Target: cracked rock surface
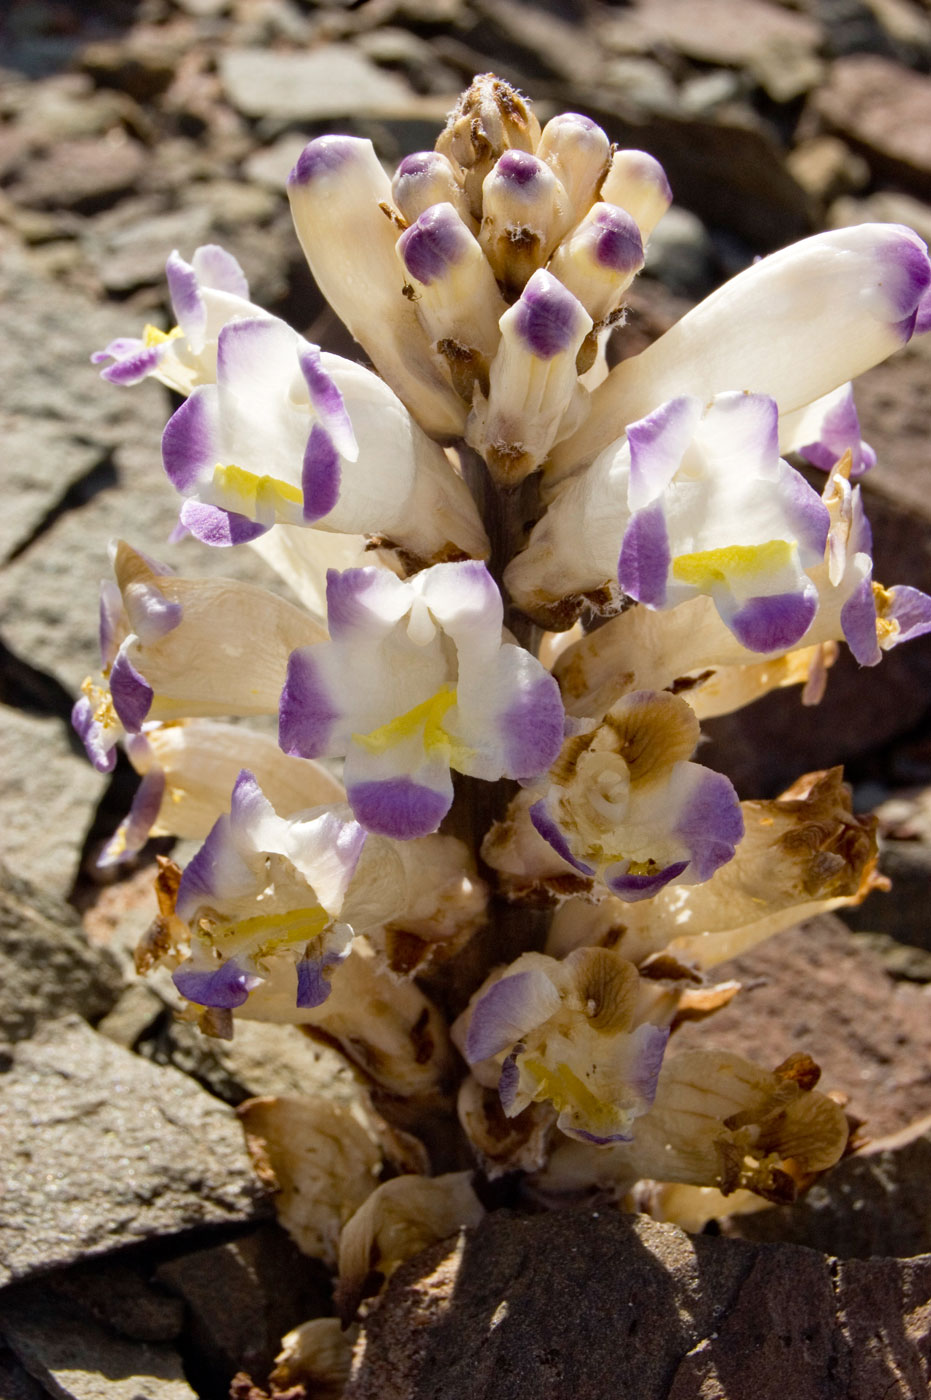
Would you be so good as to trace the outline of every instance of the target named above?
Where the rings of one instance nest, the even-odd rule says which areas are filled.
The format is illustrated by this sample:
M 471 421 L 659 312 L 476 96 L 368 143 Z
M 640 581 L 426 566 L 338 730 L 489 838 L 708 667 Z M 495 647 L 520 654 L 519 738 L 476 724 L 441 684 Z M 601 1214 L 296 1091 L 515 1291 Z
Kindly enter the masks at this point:
M 461 1236 L 424 1252 L 395 1273 L 382 1303 L 364 1326 L 345 1400 L 563 1400 L 570 1395 L 592 1400 L 719 1400 L 912 1400 L 926 1394 L 931 1374 L 931 1259 L 842 1261 L 796 1246 L 766 1247 L 741 1241 L 689 1236 L 676 1227 L 611 1212 L 568 1211 L 528 1219 L 497 1212 Z

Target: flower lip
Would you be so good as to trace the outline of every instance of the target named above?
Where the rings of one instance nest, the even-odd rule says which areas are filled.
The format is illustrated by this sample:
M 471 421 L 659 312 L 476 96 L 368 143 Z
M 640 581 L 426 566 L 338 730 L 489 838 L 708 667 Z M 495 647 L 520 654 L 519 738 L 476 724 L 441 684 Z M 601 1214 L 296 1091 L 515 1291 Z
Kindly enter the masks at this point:
M 347 786 L 347 795 L 357 819 L 367 831 L 401 840 L 408 840 L 435 832 L 450 806 L 451 796 L 402 776 L 382 781 L 364 781 Z

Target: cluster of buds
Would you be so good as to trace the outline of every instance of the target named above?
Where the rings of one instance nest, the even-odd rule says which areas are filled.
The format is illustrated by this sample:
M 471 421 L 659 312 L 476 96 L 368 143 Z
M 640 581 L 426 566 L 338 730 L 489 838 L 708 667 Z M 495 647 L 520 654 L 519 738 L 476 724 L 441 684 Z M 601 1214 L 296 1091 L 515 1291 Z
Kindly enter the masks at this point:
M 615 149 L 596 123 L 571 113 L 541 126 L 518 92 L 487 75 L 466 91 L 433 150 L 406 157 L 391 179 L 367 140 L 328 135 L 309 142 L 289 178 L 294 224 L 317 283 L 372 362 L 369 369 L 327 353 L 252 303 L 240 266 L 216 246 L 167 261 L 176 327 L 114 342 L 94 357 L 118 385 L 153 376 L 185 396 L 162 437 L 164 469 L 182 498 L 177 531 L 212 547 L 254 546 L 293 596 L 232 580 L 190 578 L 118 541 L 101 605 L 102 677 L 87 682 L 73 719 L 97 767 L 111 770 L 120 742 L 142 777 L 134 805 L 101 856 L 111 866 L 136 854 L 151 833 L 201 841 L 185 870 L 163 861 L 157 919 L 138 954 L 141 967 L 163 964 L 208 1033 L 231 1036 L 238 1017 L 296 1023 L 341 1049 L 381 1107 L 335 1128 L 333 1105 L 266 1106 L 249 1121 L 269 1170 L 302 1196 L 292 1137 L 320 1132 L 294 1233 L 342 1270 L 342 1296 L 356 1305 L 365 1276 L 482 1214 L 454 1141 L 488 1177 L 519 1171 L 535 1203 L 596 1191 L 694 1216 L 687 1192 L 717 1190 L 723 1212 L 745 1195 L 785 1201 L 843 1154 L 848 1124 L 803 1050 L 775 1070 L 722 1051 L 676 1052 L 676 1026 L 723 1007 L 739 989 L 710 971 L 805 916 L 859 902 L 877 881 L 872 820 L 855 816 L 839 772 L 809 775 L 777 801 L 740 802 L 729 780 L 694 761 L 700 722 L 790 684 L 816 704 L 841 641 L 868 667 L 887 649 L 931 629 L 931 600 L 912 588 L 876 584 L 857 476 L 875 463 L 861 436 L 849 381 L 931 324 L 931 262 L 923 242 L 900 225 L 867 225 L 819 235 L 755 263 L 645 350 L 608 369 L 604 350 L 671 192 L 660 165 L 645 152 Z M 783 454 L 794 451 L 826 474 L 820 493 Z M 422 1113 L 435 1155 L 411 1146 Z M 277 716 L 277 741 L 256 721 Z

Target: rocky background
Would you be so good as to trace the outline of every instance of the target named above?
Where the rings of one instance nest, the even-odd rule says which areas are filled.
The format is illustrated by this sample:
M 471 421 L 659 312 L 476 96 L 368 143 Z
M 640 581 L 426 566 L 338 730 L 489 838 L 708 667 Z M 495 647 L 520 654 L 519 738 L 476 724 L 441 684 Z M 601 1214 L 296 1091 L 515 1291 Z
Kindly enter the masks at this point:
M 664 161 L 679 202 L 654 236 L 618 353 L 641 345 L 751 259 L 812 231 L 868 219 L 903 221 L 931 240 L 931 9 L 919 0 L 650 0 L 631 5 L 561 0 L 6 0 L 0 16 L 0 614 L 0 1290 L 0 1400 L 223 1400 L 237 1371 L 263 1386 L 283 1331 L 333 1309 L 328 1277 L 287 1239 L 245 1152 L 234 1106 L 259 1093 L 354 1092 L 348 1072 L 290 1028 L 246 1025 L 231 1044 L 205 1041 L 175 1019 L 169 987 L 135 982 L 128 951 L 150 917 L 151 854 L 121 883 L 101 885 L 92 858 L 129 803 L 131 772 L 105 779 L 88 767 L 68 727 L 69 706 L 95 658 L 97 585 L 113 535 L 191 568 L 258 573 L 257 560 L 164 545 L 177 511 L 157 458 L 168 395 L 153 383 L 123 392 L 98 380 L 88 353 L 164 314 L 164 256 L 218 240 L 240 258 L 258 300 L 332 350 L 353 351 L 313 286 L 291 228 L 283 180 L 306 139 L 335 128 L 370 136 L 387 162 L 427 145 L 471 75 L 491 68 L 533 96 L 542 119 L 563 108 L 590 113 L 622 144 L 646 148 Z M 725 1223 L 726 1240 L 612 1215 L 493 1217 L 456 1253 L 443 1246 L 405 1266 L 366 1331 L 351 1397 L 687 1400 L 926 1396 L 931 1372 L 931 929 L 927 915 L 931 852 L 931 638 L 899 650 L 869 675 L 842 658 L 820 709 L 802 711 L 791 693 L 714 724 L 702 760 L 727 768 L 744 796 L 772 795 L 803 770 L 845 761 L 862 807 L 879 806 L 892 894 L 873 896 L 848 924 L 826 918 L 740 960 L 743 997 L 719 1017 L 717 1039 L 774 1064 L 792 1049 L 809 1049 L 875 1140 L 793 1208 Z M 931 346 L 917 344 L 860 381 L 860 415 L 880 462 L 865 488 L 880 579 L 931 588 Z

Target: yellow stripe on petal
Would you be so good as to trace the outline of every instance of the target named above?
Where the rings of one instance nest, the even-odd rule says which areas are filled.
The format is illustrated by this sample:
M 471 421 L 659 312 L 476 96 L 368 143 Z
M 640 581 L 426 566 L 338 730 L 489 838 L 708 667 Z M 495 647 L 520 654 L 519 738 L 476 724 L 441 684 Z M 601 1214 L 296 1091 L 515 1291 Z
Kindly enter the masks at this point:
M 521 1066 L 534 1077 L 538 1086 L 533 1099 L 550 1101 L 558 1113 L 569 1111 L 578 1114 L 585 1124 L 585 1130 L 597 1136 L 608 1136 L 618 1131 L 618 1106 L 600 1100 L 564 1062 L 550 1069 L 542 1060 L 524 1056 Z
M 181 328 L 177 325 L 166 333 L 151 323 L 144 325 L 142 338 L 145 348 L 155 347 L 175 339 L 183 335 Z
M 673 579 L 705 592 L 722 583 L 749 581 L 760 575 L 781 570 L 791 563 L 797 547 L 793 542 L 777 539 L 753 546 L 733 546 L 679 555 L 672 562 Z
M 352 738 L 370 753 L 380 754 L 422 730 L 424 751 L 430 756 L 443 755 L 453 767 L 471 755 L 471 751 L 451 737 L 443 727 L 442 722 L 446 714 L 457 702 L 457 691 L 449 685 L 443 685 L 432 697 L 367 734 L 354 734 Z
M 241 951 L 248 951 L 252 957 L 266 957 L 281 946 L 307 943 L 324 931 L 331 921 L 323 907 L 317 906 L 258 916 L 230 922 L 214 922 L 206 919 L 201 921 L 201 929 L 215 946 L 227 956 L 232 956 Z
M 258 475 L 234 464 L 224 465 L 219 464 L 214 468 L 213 486 L 220 495 L 225 498 L 225 508 L 237 510 L 241 514 L 252 516 L 262 506 L 275 511 L 282 509 L 290 515 L 289 507 L 302 504 L 303 496 L 299 488 L 281 479 L 266 475 Z

